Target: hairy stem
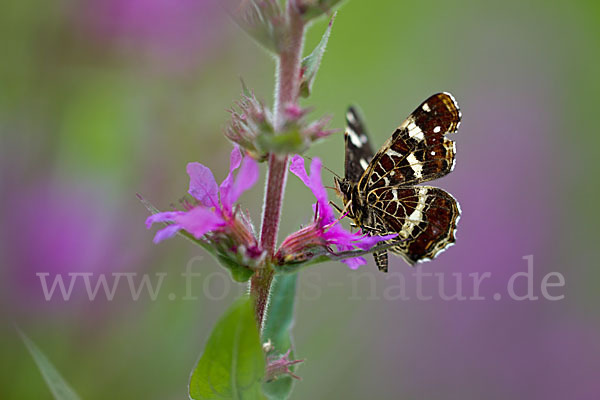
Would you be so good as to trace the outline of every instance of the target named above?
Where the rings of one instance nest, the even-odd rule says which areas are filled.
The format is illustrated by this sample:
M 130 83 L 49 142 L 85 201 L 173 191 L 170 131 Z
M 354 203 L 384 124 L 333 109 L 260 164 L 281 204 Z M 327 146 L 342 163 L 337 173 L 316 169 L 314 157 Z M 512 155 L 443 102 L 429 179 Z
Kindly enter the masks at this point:
M 258 272 L 253 275 L 251 279 L 251 293 L 255 300 L 255 312 L 257 323 L 261 330 L 264 325 L 264 318 L 268 305 L 270 294 L 270 290 L 274 275 L 274 268 L 270 268 Z
M 299 93 L 301 58 L 303 44 L 304 24 L 301 18 L 290 4 L 295 1 L 290 0 L 288 4 L 289 32 L 286 45 L 278 57 L 274 111 L 275 127 L 276 131 L 281 131 L 285 120 L 285 106 L 296 101 Z M 266 186 L 261 235 L 261 244 L 271 257 L 274 253 L 276 245 L 283 196 L 287 175 L 287 165 L 288 157 L 271 153 L 269 157 L 269 165 Z
M 274 109 L 275 128 L 278 133 L 282 130 L 285 119 L 284 113 L 286 105 L 296 102 L 299 93 L 301 60 L 303 46 L 305 25 L 295 7 L 295 0 L 288 0 L 287 8 L 288 30 L 285 44 L 279 54 L 277 65 L 277 72 Z M 262 248 L 267 251 L 269 260 L 275 253 L 282 206 L 283 194 L 286 186 L 288 155 L 269 154 L 268 162 L 269 166 L 266 181 L 265 196 L 263 206 L 263 214 L 260 240 Z M 258 323 L 262 327 L 265 312 L 268 305 L 269 294 L 274 272 L 268 265 L 265 269 L 257 271 L 251 280 L 251 292 L 256 300 L 256 315 Z

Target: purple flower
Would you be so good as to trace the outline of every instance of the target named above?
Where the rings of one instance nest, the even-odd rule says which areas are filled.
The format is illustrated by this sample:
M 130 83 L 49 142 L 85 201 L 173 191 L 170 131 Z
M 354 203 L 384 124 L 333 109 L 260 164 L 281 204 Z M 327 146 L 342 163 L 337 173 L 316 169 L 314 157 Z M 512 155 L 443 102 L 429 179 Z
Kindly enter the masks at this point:
M 300 178 L 303 182 L 313 193 L 318 202 L 314 205 L 315 215 L 313 223 L 286 238 L 278 251 L 278 257 L 282 262 L 297 261 L 311 256 L 309 248 L 317 246 L 329 249 L 332 245 L 336 245 L 337 251 L 362 250 L 369 250 L 378 243 L 392 238 L 397 235 L 377 236 L 371 236 L 364 234 L 359 231 L 354 233 L 344 229 L 336 218 L 330 205 L 327 194 L 321 179 L 321 161 L 316 157 L 312 162 L 310 168 L 310 176 L 306 172 L 303 158 L 297 155 L 291 161 L 290 171 Z M 355 257 L 343 260 L 350 268 L 355 269 L 367 263 L 363 257 Z
M 182 229 L 193 235 L 196 239 L 200 239 L 209 232 L 224 233 L 232 237 L 237 244 L 243 244 L 248 248 L 256 245 L 256 240 L 248 228 L 246 221 L 240 221 L 236 216 L 234 205 L 242 193 L 254 185 L 259 175 L 259 166 L 251 157 L 243 157 L 238 147 L 235 147 L 231 153 L 229 174 L 218 187 L 211 170 L 200 163 L 188 163 L 187 172 L 190 177 L 189 194 L 197 200 L 197 204 L 185 203 L 186 211 L 172 211 L 157 213 L 147 218 L 146 224 L 149 229 L 154 222 L 170 222 L 168 226 L 158 231 L 154 239 L 155 243 L 171 237 Z M 239 168 L 238 172 L 234 179 L 234 171 Z

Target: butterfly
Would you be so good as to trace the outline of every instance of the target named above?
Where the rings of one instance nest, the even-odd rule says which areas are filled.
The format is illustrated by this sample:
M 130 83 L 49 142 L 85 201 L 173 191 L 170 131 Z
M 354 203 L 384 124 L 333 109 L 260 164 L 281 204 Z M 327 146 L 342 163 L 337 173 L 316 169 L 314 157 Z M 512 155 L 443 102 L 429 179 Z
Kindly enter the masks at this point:
M 411 265 L 432 259 L 455 242 L 456 226 L 460 216 L 460 206 L 453 196 L 440 188 L 418 185 L 444 176 L 454 169 L 456 150 L 455 143 L 445 135 L 457 132 L 461 118 L 459 106 L 450 93 L 437 93 L 428 98 L 399 126 L 375 155 L 372 149 L 364 125 L 355 109 L 350 107 L 346 113 L 345 148 L 345 173 L 343 179 L 335 178 L 338 194 L 343 198 L 345 214 L 364 232 L 371 235 L 398 234 L 387 243 L 393 245 L 387 249 L 373 253 L 376 264 L 381 271 L 388 272 L 388 251 L 401 256 Z

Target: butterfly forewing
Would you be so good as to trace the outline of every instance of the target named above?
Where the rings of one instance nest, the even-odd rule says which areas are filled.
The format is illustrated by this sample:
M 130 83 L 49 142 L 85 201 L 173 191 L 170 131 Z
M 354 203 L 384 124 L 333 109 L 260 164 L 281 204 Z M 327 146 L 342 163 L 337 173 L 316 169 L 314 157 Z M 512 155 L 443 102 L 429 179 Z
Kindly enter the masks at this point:
M 417 108 L 395 131 L 392 136 L 376 154 L 368 169 L 361 179 L 359 185 L 360 189 L 366 191 L 376 187 L 403 185 L 412 185 L 437 179 L 451 172 L 454 166 L 456 149 L 453 141 L 444 136 L 447 134 L 456 132 L 460 122 L 461 115 L 457 103 L 449 93 L 440 93 L 430 97 Z
M 373 158 L 374 152 L 371 146 L 368 135 L 364 127 L 364 125 L 357 111 L 351 106 L 346 113 L 345 147 L 345 179 L 351 182 L 357 182 L 363 174 Z
M 460 123 L 461 115 L 458 105 L 449 93 L 439 93 L 427 98 L 396 130 L 374 157 L 363 125 L 353 109 L 347 113 L 346 148 L 346 180 L 349 185 L 344 195 L 346 201 L 350 201 L 355 206 L 349 215 L 362 230 L 374 235 L 399 234 L 393 241 L 398 244 L 389 250 L 400 255 L 410 264 L 431 259 L 455 241 L 455 229 L 460 213 L 458 203 L 449 193 L 435 187 L 414 185 L 441 177 L 451 172 L 454 166 L 456 152 L 454 142 L 444 135 L 456 132 Z M 376 263 L 380 270 L 387 271 L 387 252 L 374 253 Z
M 361 118 L 357 111 L 351 106 L 346 113 L 345 148 L 345 181 L 355 184 L 361 178 L 373 159 L 374 153 L 370 143 L 369 137 Z M 379 269 L 387 272 L 388 260 L 387 251 L 374 252 L 374 259 Z

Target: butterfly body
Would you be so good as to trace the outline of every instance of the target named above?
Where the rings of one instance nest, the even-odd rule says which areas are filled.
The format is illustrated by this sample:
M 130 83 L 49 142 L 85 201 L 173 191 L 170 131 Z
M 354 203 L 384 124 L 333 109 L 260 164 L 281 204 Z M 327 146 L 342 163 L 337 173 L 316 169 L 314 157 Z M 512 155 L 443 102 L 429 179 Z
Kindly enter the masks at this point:
M 443 176 L 453 170 L 456 152 L 454 142 L 444 135 L 457 131 L 462 116 L 454 98 L 449 93 L 438 93 L 426 100 L 395 130 L 392 136 L 377 153 L 373 152 L 364 126 L 355 110 L 350 108 L 346 116 L 347 124 L 345 135 L 345 175 L 343 179 L 336 179 L 336 184 L 343 200 L 347 215 L 363 232 L 373 235 L 398 234 L 391 242 L 390 252 L 402 256 L 410 265 L 431 259 L 454 243 L 456 225 L 460 215 L 459 203 L 444 190 L 434 187 L 417 185 Z M 387 271 L 388 266 L 387 251 L 373 253 L 380 270 Z

